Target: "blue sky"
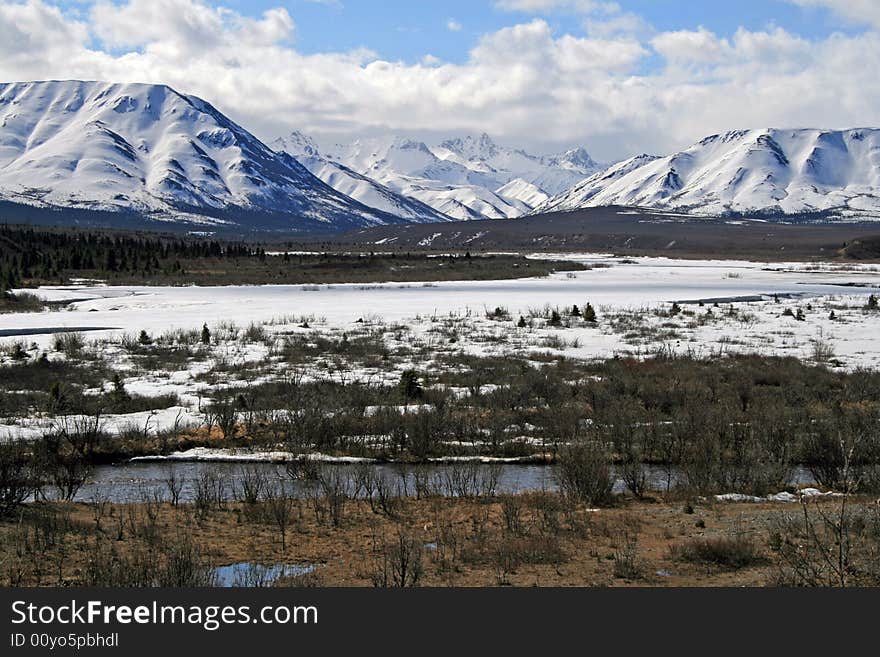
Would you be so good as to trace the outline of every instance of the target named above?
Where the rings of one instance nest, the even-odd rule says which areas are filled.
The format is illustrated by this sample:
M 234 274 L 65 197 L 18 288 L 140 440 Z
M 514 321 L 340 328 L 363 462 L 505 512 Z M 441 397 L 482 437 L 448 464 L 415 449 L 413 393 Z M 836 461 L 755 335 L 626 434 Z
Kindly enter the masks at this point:
M 267 9 L 278 6 L 286 7 L 296 22 L 296 45 L 301 51 L 310 53 L 339 51 L 365 47 L 390 60 L 417 61 L 429 53 L 446 61 L 462 62 L 480 36 L 537 16 L 544 16 L 558 33 L 584 33 L 583 16 L 565 9 L 530 12 L 500 10 L 490 1 L 458 0 L 343 0 L 335 1 L 296 0 L 288 2 L 230 0 L 226 4 L 250 15 L 258 15 Z M 732 2 L 709 0 L 618 0 L 622 11 L 635 13 L 659 31 L 693 29 L 702 26 L 720 35 L 729 36 L 742 26 L 753 31 L 778 26 L 808 38 L 823 38 L 834 32 L 856 33 L 861 27 L 835 17 L 827 8 L 799 6 L 779 0 L 739 0 Z M 457 31 L 448 29 L 450 20 L 462 27 Z
M 547 153 L 581 144 L 606 161 L 640 152 L 663 153 L 723 130 L 772 126 L 841 128 L 880 125 L 880 0 L 422 0 L 0 0 L 0 80 L 63 78 L 162 83 L 204 98 L 267 141 L 296 129 L 314 136 L 320 144 L 389 133 L 428 140 L 484 131 L 505 144 Z
M 287 0 L 227 0 L 221 4 L 245 15 L 259 17 L 264 11 L 278 7 L 285 7 L 297 26 L 291 43 L 300 51 L 308 54 L 345 51 L 361 48 L 369 49 L 384 59 L 414 62 L 429 54 L 448 62 L 462 63 L 480 36 L 537 16 L 545 18 L 557 33 L 584 34 L 584 14 L 565 8 L 537 11 L 512 11 L 499 8 L 491 1 L 457 0 Z M 761 30 L 778 26 L 809 39 L 822 39 L 836 32 L 851 34 L 864 30 L 863 26 L 838 17 L 826 7 L 803 7 L 784 0 L 739 0 L 732 2 L 705 0 L 617 0 L 620 10 L 637 15 L 658 31 L 705 28 L 721 36 L 732 36 L 738 29 Z M 72 12 L 82 12 L 89 0 L 67 0 L 56 4 Z M 127 0 L 111 0 L 118 6 Z

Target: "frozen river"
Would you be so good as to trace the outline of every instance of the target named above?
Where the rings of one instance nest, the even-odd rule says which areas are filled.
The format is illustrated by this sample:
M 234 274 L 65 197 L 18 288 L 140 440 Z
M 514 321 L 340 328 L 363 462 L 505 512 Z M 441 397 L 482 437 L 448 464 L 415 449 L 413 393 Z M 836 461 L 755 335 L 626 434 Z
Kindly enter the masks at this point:
M 817 270 L 803 264 L 637 258 L 623 262 L 607 256 L 565 255 L 565 259 L 612 266 L 539 278 L 493 281 L 364 284 L 195 287 L 81 286 L 39 288 L 36 293 L 50 301 L 74 300 L 61 311 L 0 315 L 0 341 L 26 335 L 28 340 L 47 345 L 52 332 L 67 327 L 92 331 L 91 338 L 141 331 L 156 333 L 175 328 L 198 328 L 224 321 L 245 325 L 287 315 L 314 315 L 325 318 L 329 326 L 344 326 L 368 315 L 390 321 L 467 310 L 482 314 L 484 308 L 507 307 L 513 314 L 546 304 L 565 306 L 587 303 L 609 307 L 638 307 L 673 301 L 745 297 L 774 294 L 808 296 L 867 294 L 880 291 L 880 272 L 873 266 L 842 268 L 830 264 Z

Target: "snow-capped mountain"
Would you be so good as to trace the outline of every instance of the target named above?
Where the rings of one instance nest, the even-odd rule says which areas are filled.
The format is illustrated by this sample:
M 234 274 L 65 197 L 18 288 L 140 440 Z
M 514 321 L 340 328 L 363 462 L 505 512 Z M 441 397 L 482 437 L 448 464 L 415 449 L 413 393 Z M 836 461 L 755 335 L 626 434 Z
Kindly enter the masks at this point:
M 256 228 L 268 226 L 291 229 L 336 229 L 401 221 L 396 216 L 365 206 L 323 183 L 289 155 L 277 153 L 201 99 L 179 93 L 163 85 L 70 81 L 0 83 L 0 200 L 49 208 L 70 208 L 134 213 L 165 221 L 209 222 L 243 224 Z
M 554 195 L 562 192 L 589 175 L 603 168 L 591 158 L 583 148 L 577 148 L 558 155 L 540 156 L 531 155 L 522 150 L 498 146 L 487 134 L 478 137 L 468 136 L 444 141 L 432 150 L 440 159 L 456 162 L 472 170 L 482 172 L 501 186 L 517 178 L 525 180 L 549 195 Z
M 503 198 L 512 202 L 519 202 L 523 203 L 530 208 L 535 208 L 550 198 L 540 187 L 521 178 L 515 178 L 496 190 L 494 192 Z
M 684 151 L 662 158 L 642 155 L 620 163 L 587 179 L 535 208 L 534 213 L 570 210 L 593 206 L 619 205 L 685 211 L 697 214 L 794 214 L 829 211 L 841 214 L 880 216 L 880 128 L 837 131 L 810 129 L 770 129 L 734 131 L 707 137 Z
M 277 139 L 270 144 L 276 151 L 284 152 L 292 156 L 313 174 L 329 186 L 369 207 L 398 216 L 413 222 L 449 221 L 451 218 L 419 200 L 401 195 L 376 181 L 343 165 L 324 157 L 313 140 L 300 132 L 296 131 L 285 137 Z
M 325 157 L 348 169 L 359 173 L 405 197 L 419 201 L 454 219 L 468 220 L 488 218 L 504 218 L 518 216 L 531 208 L 504 199 L 491 191 L 497 186 L 493 178 L 455 162 L 442 160 L 423 142 L 392 136 L 357 140 L 348 145 L 336 145 L 324 153 Z
M 319 155 L 323 159 L 366 177 L 397 194 L 419 201 L 446 215 L 457 219 L 508 218 L 522 215 L 550 196 L 581 180 L 599 167 L 583 149 L 576 149 L 560 155 L 536 157 L 522 151 L 500 147 L 485 134 L 479 137 L 466 137 L 447 140 L 436 146 L 430 146 L 420 141 L 393 136 L 357 140 L 349 144 L 335 145 Z M 305 149 L 316 148 L 311 140 L 300 136 L 283 149 L 301 159 L 312 156 Z M 331 183 L 329 172 L 325 170 L 318 176 L 342 192 L 345 187 Z M 305 163 L 314 173 L 319 170 L 317 166 Z M 355 197 L 369 205 L 367 198 Z

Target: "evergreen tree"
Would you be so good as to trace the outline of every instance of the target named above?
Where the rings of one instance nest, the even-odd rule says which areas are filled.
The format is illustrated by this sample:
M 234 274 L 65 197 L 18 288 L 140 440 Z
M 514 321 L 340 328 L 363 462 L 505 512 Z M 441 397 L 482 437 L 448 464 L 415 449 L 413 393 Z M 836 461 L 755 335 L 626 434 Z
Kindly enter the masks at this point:
M 112 390 L 110 394 L 112 404 L 115 410 L 119 412 L 124 409 L 126 405 L 130 400 L 130 396 L 126 390 L 123 381 L 118 373 L 114 373 L 112 380 Z
M 405 401 L 409 401 L 422 398 L 423 393 L 423 389 L 416 370 L 406 370 L 401 375 L 398 386 L 400 392 Z
M 595 310 L 591 304 L 592 303 L 587 303 L 583 315 L 584 321 L 591 323 L 595 323 L 597 320 L 597 316 Z

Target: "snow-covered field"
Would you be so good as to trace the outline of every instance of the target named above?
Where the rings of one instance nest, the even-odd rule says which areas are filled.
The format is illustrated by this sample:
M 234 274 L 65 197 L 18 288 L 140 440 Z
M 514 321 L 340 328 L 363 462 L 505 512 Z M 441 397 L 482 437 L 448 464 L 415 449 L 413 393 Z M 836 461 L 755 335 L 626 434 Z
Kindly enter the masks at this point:
M 105 287 L 91 285 L 41 288 L 35 292 L 47 300 L 75 299 L 61 311 L 0 315 L 0 346 L 18 341 L 36 358 L 44 350 L 54 359 L 65 356 L 53 349 L 53 329 L 76 328 L 121 373 L 127 392 L 143 396 L 176 395 L 181 405 L 162 410 L 103 417 L 103 429 L 115 434 L 135 427 L 146 434 L 201 423 L 201 399 L 218 385 L 234 387 L 244 384 L 222 372 L 209 384 L 204 376 L 218 365 L 254 364 L 252 383 L 291 374 L 276 356 L 275 337 L 322 335 L 332 339 L 378 331 L 390 352 L 413 348 L 412 360 L 385 369 L 337 361 L 334 373 L 310 365 L 297 370 L 305 379 L 331 376 L 395 385 L 404 367 L 428 367 L 433 353 L 454 351 L 477 355 L 513 355 L 530 360 L 535 352 L 585 359 L 670 352 L 703 356 L 734 352 L 793 356 L 843 369 L 880 368 L 880 313 L 864 309 L 870 294 L 880 294 L 880 268 L 873 265 L 677 260 L 659 258 L 617 259 L 610 256 L 581 254 L 556 256 L 595 265 L 593 269 L 532 279 L 373 285 L 184 287 Z M 212 330 L 212 345 L 198 357 L 166 371 L 146 370 L 136 365 L 124 346 L 144 330 L 154 339 L 175 329 L 200 330 L 204 323 Z M 0 420 L 0 433 L 32 437 L 54 428 L 57 418 L 40 417 Z M 566 316 L 573 304 L 585 309 L 588 302 L 597 310 L 595 325 Z M 554 306 L 562 313 L 561 326 L 552 326 L 547 319 Z M 259 338 L 247 338 L 247 326 L 262 325 Z M 672 302 L 680 302 L 681 313 L 670 315 Z M 302 316 L 309 316 L 309 327 L 302 326 Z M 529 319 L 517 327 L 519 315 Z
M 8 332 L 25 329 L 113 327 L 87 334 L 92 339 L 146 330 L 152 333 L 175 329 L 200 329 L 203 323 L 233 322 L 242 325 L 265 322 L 281 316 L 310 314 L 325 318 L 327 326 L 342 328 L 366 316 L 379 317 L 388 322 L 400 322 L 419 317 L 471 311 L 481 316 L 486 308 L 505 307 L 513 314 L 525 313 L 529 308 L 546 304 L 564 306 L 589 302 L 610 309 L 637 309 L 677 301 L 781 295 L 805 298 L 863 296 L 880 291 L 880 268 L 871 265 L 842 268 L 838 265 L 817 266 L 800 263 L 760 263 L 740 261 L 673 260 L 662 258 L 642 258 L 619 261 L 609 256 L 566 255 L 559 258 L 611 266 L 541 278 L 495 281 L 363 284 L 196 287 L 79 286 L 43 287 L 35 292 L 47 301 L 76 300 L 61 311 L 0 316 L 0 328 Z M 50 333 L 26 337 L 41 346 L 51 343 Z M 844 337 L 859 328 L 853 322 L 835 331 Z M 851 283 L 868 287 L 843 287 Z M 760 312 L 760 303 L 751 308 Z

